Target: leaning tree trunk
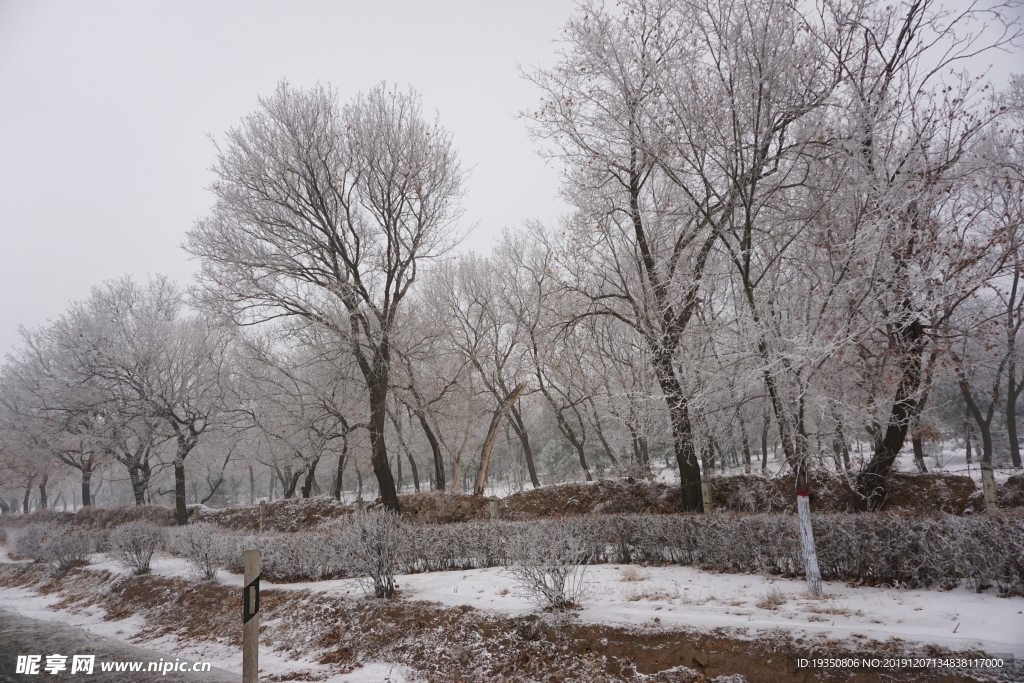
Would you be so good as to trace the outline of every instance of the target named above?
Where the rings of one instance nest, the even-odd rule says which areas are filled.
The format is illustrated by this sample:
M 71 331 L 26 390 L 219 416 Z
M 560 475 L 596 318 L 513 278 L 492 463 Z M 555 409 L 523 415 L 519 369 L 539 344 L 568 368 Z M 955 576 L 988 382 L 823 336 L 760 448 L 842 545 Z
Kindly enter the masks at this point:
M 503 399 L 494 413 L 481 453 L 481 461 L 473 492 L 474 495 L 484 495 L 485 485 L 490 456 L 497 434 L 498 428 L 503 417 L 525 389 L 527 385 L 526 382 L 522 382 L 507 396 Z
M 520 410 L 513 404 L 509 413 L 512 427 L 523 447 L 524 455 L 532 486 L 537 489 L 540 485 L 535 465 L 531 446 L 527 429 L 522 419 Z

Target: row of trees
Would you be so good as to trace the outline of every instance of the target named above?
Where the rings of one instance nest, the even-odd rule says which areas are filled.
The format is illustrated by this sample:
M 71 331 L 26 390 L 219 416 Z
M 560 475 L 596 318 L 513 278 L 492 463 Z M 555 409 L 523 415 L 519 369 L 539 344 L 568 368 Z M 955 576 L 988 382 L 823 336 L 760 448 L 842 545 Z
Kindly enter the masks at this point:
M 597 464 L 648 467 L 652 442 L 667 434 L 684 510 L 704 510 L 701 480 L 730 449 L 749 468 L 759 444 L 763 463 L 777 440 L 805 505 L 809 468 L 831 467 L 854 476 L 866 510 L 884 504 L 887 478 L 909 435 L 923 469 L 923 441 L 939 427 L 961 433 L 963 416 L 948 419 L 951 403 L 966 407 L 981 437 L 986 494 L 993 500 L 994 415 L 1002 411 L 1013 466 L 1020 467 L 1015 411 L 1022 383 L 1015 355 L 1022 310 L 1020 244 L 1024 203 L 1024 82 L 1018 77 L 999 94 L 957 65 L 968 55 L 1012 46 L 1019 29 L 997 10 L 952 13 L 927 0 L 892 5 L 826 0 L 814 4 L 662 0 L 624 3 L 614 10 L 586 3 L 566 25 L 564 49 L 555 68 L 527 72 L 542 94 L 540 105 L 522 113 L 544 150 L 564 168 L 563 194 L 574 209 L 556 228 L 536 225 L 506 232 L 489 257 L 454 254 L 464 177 L 449 131 L 424 117 L 416 93 L 380 87 L 343 105 L 331 88 L 296 89 L 284 83 L 218 145 L 213 210 L 189 231 L 184 247 L 203 264 L 187 310 L 177 288 L 165 280 L 109 282 L 51 326 L 25 333 L 23 348 L 7 360 L 1 380 L 5 458 L 58 463 L 81 472 L 83 505 L 89 503 L 89 478 L 100 460 L 123 464 L 140 503 L 152 478 L 154 454 L 172 446 L 177 518 L 186 520 L 186 459 L 202 442 L 223 455 L 223 467 L 253 455 L 272 468 L 286 495 L 311 495 L 324 455 L 338 456 L 331 491 L 339 496 L 347 458 L 366 444 L 384 506 L 400 510 L 393 470 L 406 461 L 418 488 L 423 465 L 434 488 L 451 491 L 475 467 L 475 492 L 482 493 L 498 432 L 534 487 L 540 484 L 538 426 L 550 423 L 587 480 Z M 871 444 L 860 464 L 849 452 L 854 440 Z

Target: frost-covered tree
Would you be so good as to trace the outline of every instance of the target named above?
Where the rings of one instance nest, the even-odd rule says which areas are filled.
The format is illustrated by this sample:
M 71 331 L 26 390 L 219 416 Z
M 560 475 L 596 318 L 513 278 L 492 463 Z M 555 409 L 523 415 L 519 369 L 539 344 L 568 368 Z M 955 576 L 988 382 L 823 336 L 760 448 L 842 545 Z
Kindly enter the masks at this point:
M 320 87 L 299 91 L 282 82 L 273 96 L 260 99 L 260 108 L 227 133 L 213 169 L 217 179 L 210 188 L 216 199 L 213 210 L 190 230 L 185 249 L 202 259 L 202 300 L 206 306 L 242 325 L 296 316 L 327 328 L 353 353 L 367 391 L 372 464 L 386 508 L 400 510 L 385 443 L 386 414 L 393 358 L 392 345 L 401 310 L 424 262 L 442 255 L 452 246 L 463 176 L 450 134 L 437 122 L 423 120 L 419 95 L 380 86 L 342 106 L 333 90 Z

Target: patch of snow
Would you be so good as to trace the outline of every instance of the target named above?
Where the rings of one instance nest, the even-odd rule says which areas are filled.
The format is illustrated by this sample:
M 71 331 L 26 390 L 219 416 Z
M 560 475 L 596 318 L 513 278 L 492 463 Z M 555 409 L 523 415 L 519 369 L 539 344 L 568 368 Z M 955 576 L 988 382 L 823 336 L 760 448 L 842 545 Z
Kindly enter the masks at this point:
M 747 629 L 751 637 L 769 629 L 783 629 L 798 637 L 825 637 L 846 640 L 859 636 L 884 642 L 892 638 L 923 644 L 933 644 L 956 650 L 975 648 L 991 653 L 1012 653 L 1016 658 L 1024 655 L 1024 597 L 999 598 L 991 593 L 975 593 L 963 587 L 949 591 L 854 587 L 841 582 L 825 582 L 826 599 L 808 598 L 805 581 L 746 574 L 718 574 L 681 566 L 639 568 L 632 565 L 595 565 L 586 570 L 588 589 L 579 617 L 582 622 L 633 626 Z M 431 573 L 396 577 L 404 598 L 435 602 L 450 606 L 468 605 L 512 615 L 529 613 L 537 608 L 518 594 L 513 579 L 501 568 Z M 774 589 L 786 599 L 774 610 L 757 606 Z

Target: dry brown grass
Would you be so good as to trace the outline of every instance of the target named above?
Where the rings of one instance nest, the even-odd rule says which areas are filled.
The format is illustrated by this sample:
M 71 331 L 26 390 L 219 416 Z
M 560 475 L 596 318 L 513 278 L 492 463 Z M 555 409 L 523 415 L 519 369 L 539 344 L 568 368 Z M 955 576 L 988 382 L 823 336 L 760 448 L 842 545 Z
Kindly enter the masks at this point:
M 756 604 L 758 608 L 769 610 L 776 610 L 787 602 L 789 598 L 787 595 L 777 588 L 771 588 L 768 593 L 764 594 Z
M 620 580 L 624 582 L 639 582 L 649 579 L 648 575 L 642 573 L 633 567 L 629 566 L 622 570 L 620 576 Z

